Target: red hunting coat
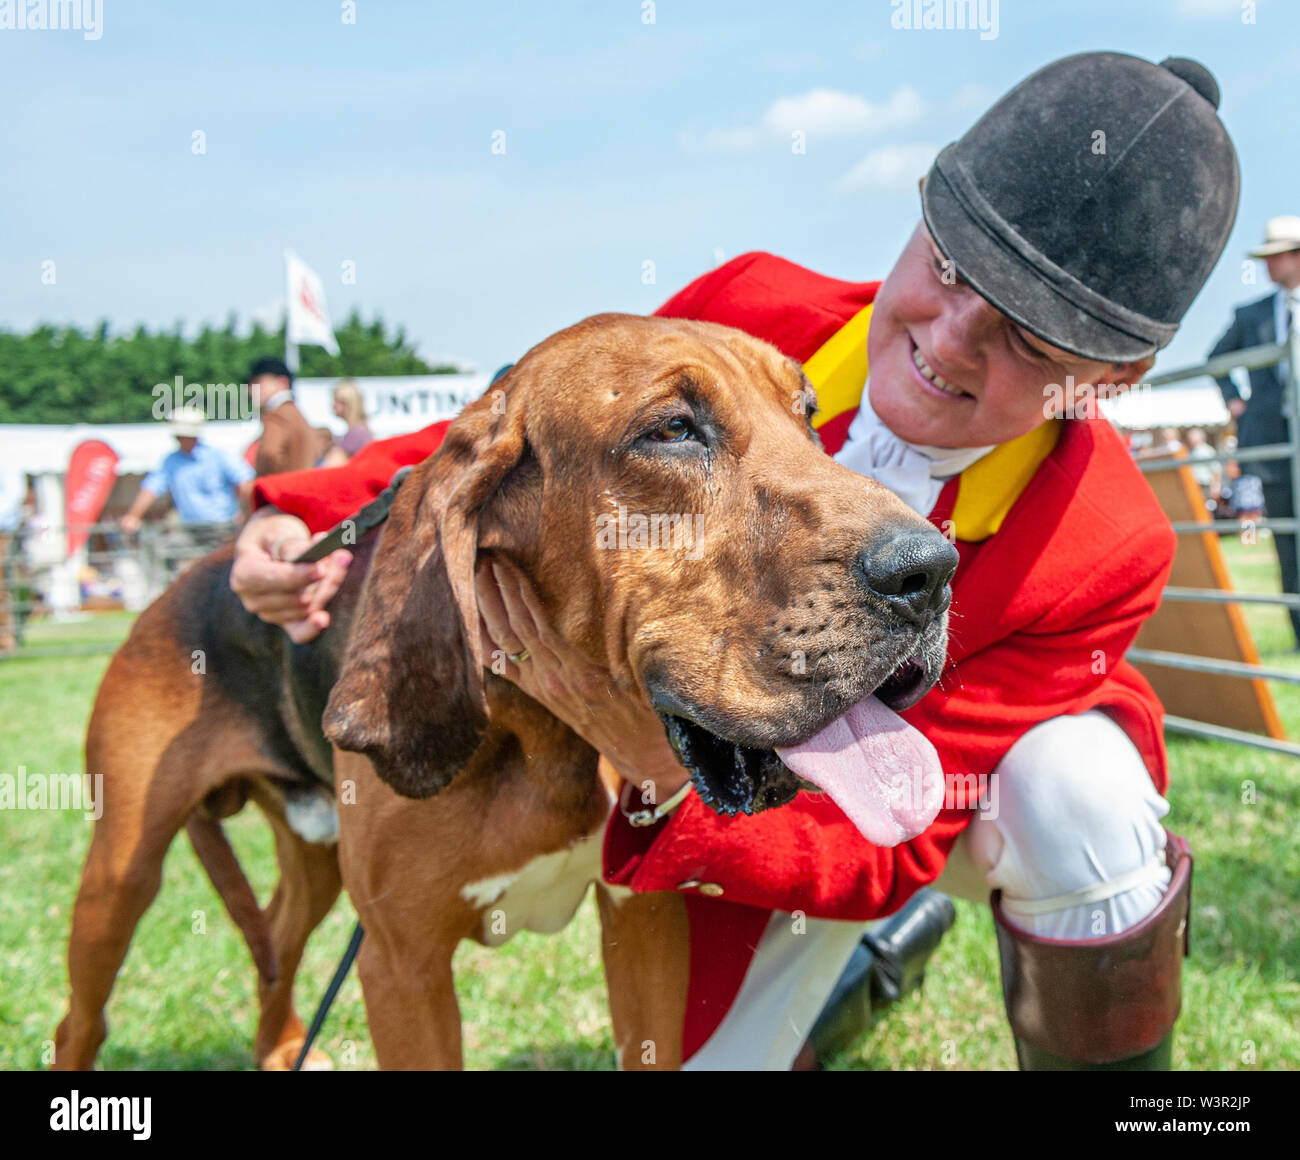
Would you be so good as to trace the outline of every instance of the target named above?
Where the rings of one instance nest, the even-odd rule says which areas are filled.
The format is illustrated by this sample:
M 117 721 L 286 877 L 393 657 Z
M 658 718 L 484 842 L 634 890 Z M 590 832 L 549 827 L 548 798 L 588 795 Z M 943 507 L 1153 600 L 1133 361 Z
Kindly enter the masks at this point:
M 947 662 L 939 684 L 903 717 L 934 743 L 959 806 L 962 800 L 953 778 L 987 775 L 1025 731 L 1048 718 L 1105 706 L 1135 743 L 1161 793 L 1168 784 L 1160 705 L 1150 686 L 1122 657 L 1155 607 L 1172 563 L 1176 537 L 1144 479 L 1105 419 L 1051 421 L 1023 479 L 991 481 L 1007 491 L 999 520 L 963 539 L 963 520 L 954 521 L 960 563 L 953 582 L 952 625 Z M 867 920 L 891 913 L 941 872 L 950 848 L 975 815 L 968 808 L 946 808 L 924 834 L 894 849 L 867 843 L 828 797 L 801 793 L 793 804 L 752 817 L 723 818 L 690 794 L 672 816 L 651 828 L 633 830 L 617 812 L 607 828 L 604 856 L 605 879 L 641 891 L 673 891 L 685 895 L 691 919 L 692 966 L 684 1049 L 687 1058 L 707 1039 L 729 1007 L 772 910 L 845 920 Z M 879 283 L 849 283 L 820 275 L 768 254 L 739 257 L 692 283 L 656 313 L 728 324 L 770 342 L 805 365 L 822 393 L 814 367 L 840 333 L 861 345 L 849 329 L 855 318 L 864 324 Z M 323 530 L 352 514 L 381 490 L 398 467 L 424 459 L 439 446 L 448 422 L 403 437 L 372 443 L 344 467 L 260 479 L 255 499 L 301 516 L 313 531 Z M 851 404 L 818 417 L 820 437 L 832 455 L 842 446 L 860 397 L 865 358 Z M 974 482 L 979 463 L 944 486 L 930 520 L 943 529 Z M 978 486 L 991 486 L 987 468 Z

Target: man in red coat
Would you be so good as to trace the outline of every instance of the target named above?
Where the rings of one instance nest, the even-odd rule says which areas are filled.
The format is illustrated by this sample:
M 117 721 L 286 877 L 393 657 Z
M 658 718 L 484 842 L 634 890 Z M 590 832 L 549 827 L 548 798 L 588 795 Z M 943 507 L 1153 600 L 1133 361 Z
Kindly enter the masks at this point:
M 487 636 L 512 659 L 508 675 L 583 735 L 634 785 L 655 782 L 658 821 L 634 828 L 616 811 L 606 831 L 605 877 L 611 884 L 684 894 L 691 921 L 692 968 L 682 1049 L 689 1067 L 789 1066 L 858 941 L 858 921 L 893 913 L 926 883 L 994 902 L 1007 1003 L 1022 1067 L 1168 1067 L 1191 861 L 1161 826 L 1167 777 L 1158 700 L 1122 656 L 1156 604 L 1173 555 L 1173 533 L 1120 442 L 1090 404 L 1097 384 L 1136 383 L 1171 336 L 1220 255 L 1236 213 L 1236 156 L 1217 116 L 1218 86 L 1199 64 L 1092 53 L 1057 61 L 1020 84 L 937 159 L 922 187 L 923 220 L 885 283 L 839 283 L 765 254 L 745 255 L 692 284 L 659 312 L 737 325 L 802 361 L 819 394 L 821 439 L 839 461 L 887 484 L 955 541 L 961 558 L 954 584 L 949 658 L 939 685 L 904 717 L 936 745 L 948 782 L 947 807 L 922 835 L 893 848 L 870 844 L 827 798 L 807 796 L 756 817 L 720 818 L 693 794 L 655 716 L 611 700 L 589 661 L 542 645 L 540 610 L 520 577 L 502 574 L 479 589 Z M 424 458 L 440 443 L 443 424 L 369 448 L 343 469 L 261 481 L 261 500 L 291 514 L 251 521 L 232 580 L 249 607 L 303 639 L 323 629 L 346 553 L 315 567 L 272 563 L 369 500 L 398 466 Z M 1087 147 L 1099 128 L 1110 142 L 1100 153 Z

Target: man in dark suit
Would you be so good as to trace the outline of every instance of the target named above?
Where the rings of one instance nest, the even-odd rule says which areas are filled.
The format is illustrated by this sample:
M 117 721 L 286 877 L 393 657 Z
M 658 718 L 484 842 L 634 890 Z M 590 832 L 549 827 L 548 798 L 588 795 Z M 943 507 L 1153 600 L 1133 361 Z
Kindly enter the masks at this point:
M 1286 341 L 1300 305 L 1300 216 L 1282 216 L 1267 222 L 1265 243 L 1248 255 L 1265 261 L 1276 290 L 1265 297 L 1237 309 L 1232 324 L 1210 352 L 1210 357 L 1259 345 Z M 1286 442 L 1290 437 L 1287 361 L 1249 371 L 1250 399 L 1243 399 L 1231 377 L 1216 380 L 1229 411 L 1237 422 L 1239 448 Z M 1269 518 L 1293 517 L 1295 510 L 1290 461 L 1281 459 L 1243 465 L 1244 471 L 1258 476 L 1262 482 L 1266 512 Z M 1275 534 L 1284 592 L 1296 593 L 1299 581 L 1294 534 Z M 1297 643 L 1300 647 L 1300 609 L 1289 611 Z

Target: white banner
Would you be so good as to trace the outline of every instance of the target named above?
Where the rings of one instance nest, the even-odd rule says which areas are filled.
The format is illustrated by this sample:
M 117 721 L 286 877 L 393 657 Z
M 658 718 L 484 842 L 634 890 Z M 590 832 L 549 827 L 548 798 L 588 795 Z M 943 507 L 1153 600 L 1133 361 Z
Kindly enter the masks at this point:
M 287 343 L 295 345 L 315 345 L 323 347 L 332 355 L 337 356 L 340 352 L 331 327 L 323 286 L 319 277 L 291 251 L 285 250 L 288 280 L 288 306 Z

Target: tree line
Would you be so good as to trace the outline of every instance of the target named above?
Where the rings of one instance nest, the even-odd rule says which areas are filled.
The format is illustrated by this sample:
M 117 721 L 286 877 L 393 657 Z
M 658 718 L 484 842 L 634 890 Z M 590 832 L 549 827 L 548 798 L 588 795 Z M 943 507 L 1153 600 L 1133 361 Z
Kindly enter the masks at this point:
M 284 355 L 284 327 L 270 331 L 255 322 L 248 334 L 237 333 L 237 318 L 232 312 L 224 329 L 206 326 L 194 337 L 186 337 L 179 323 L 174 330 L 151 332 L 141 325 L 130 334 L 112 335 L 106 321 L 89 333 L 73 326 L 40 325 L 26 335 L 0 330 L 0 423 L 115 423 L 152 421 L 155 384 L 172 383 L 178 374 L 187 383 L 241 383 L 254 360 L 265 355 Z M 300 376 L 309 377 L 439 374 L 459 373 L 461 367 L 428 363 L 419 357 L 400 325 L 391 335 L 380 317 L 366 323 L 354 310 L 335 332 L 341 353 L 336 357 L 317 347 L 300 348 Z

